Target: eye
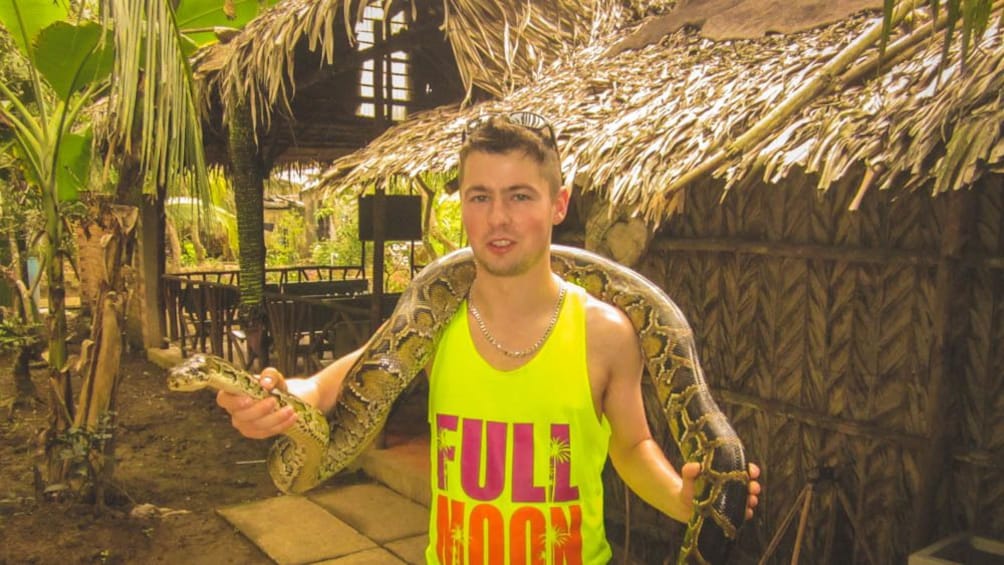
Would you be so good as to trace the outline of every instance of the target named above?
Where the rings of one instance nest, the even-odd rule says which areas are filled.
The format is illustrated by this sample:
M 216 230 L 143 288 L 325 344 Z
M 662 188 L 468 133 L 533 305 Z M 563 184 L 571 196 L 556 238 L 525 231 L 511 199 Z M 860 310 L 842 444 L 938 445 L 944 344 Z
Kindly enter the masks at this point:
M 513 194 L 513 199 L 517 201 L 527 201 L 532 200 L 532 196 L 528 193 L 522 192 L 518 192 Z

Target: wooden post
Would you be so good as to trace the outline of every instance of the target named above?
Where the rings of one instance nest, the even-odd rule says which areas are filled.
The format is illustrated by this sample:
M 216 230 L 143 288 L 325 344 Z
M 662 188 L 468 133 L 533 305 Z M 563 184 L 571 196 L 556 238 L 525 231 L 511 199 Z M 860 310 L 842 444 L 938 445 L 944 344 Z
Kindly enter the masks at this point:
M 384 188 L 377 188 L 374 195 L 372 211 L 373 238 L 374 246 L 372 279 L 373 277 L 373 291 L 371 295 L 370 332 L 374 333 L 382 322 L 382 310 L 384 290 L 384 249 L 386 229 L 386 204 Z
M 163 348 L 167 346 L 166 334 L 167 324 L 164 314 L 165 305 L 161 278 L 164 274 L 165 260 L 164 248 L 165 240 L 165 219 L 162 194 L 158 193 L 157 198 L 141 198 L 139 204 L 140 213 L 139 246 L 140 263 L 142 272 L 142 332 L 144 348 Z
M 371 296 L 370 331 L 371 336 L 379 328 L 382 322 L 384 287 L 384 248 L 386 233 L 386 220 L 387 222 L 385 191 L 381 188 L 376 188 L 374 195 L 372 211 L 373 215 L 372 219 L 374 248 L 373 259 L 373 291 Z M 386 431 L 383 427 L 374 440 L 373 446 L 378 449 L 386 448 Z
M 948 212 L 942 236 L 935 282 L 935 297 L 933 305 L 933 328 L 932 353 L 927 386 L 927 422 L 931 440 L 929 448 L 921 455 L 919 463 L 920 476 L 913 514 L 915 520 L 911 538 L 911 548 L 918 548 L 929 544 L 936 531 L 939 502 L 944 495 L 942 478 L 950 461 L 951 426 L 946 425 L 948 412 L 952 405 L 949 376 L 955 372 L 954 343 L 957 332 L 953 331 L 952 316 L 959 277 L 958 269 L 973 211 L 973 194 L 967 190 L 950 192 L 946 195 Z

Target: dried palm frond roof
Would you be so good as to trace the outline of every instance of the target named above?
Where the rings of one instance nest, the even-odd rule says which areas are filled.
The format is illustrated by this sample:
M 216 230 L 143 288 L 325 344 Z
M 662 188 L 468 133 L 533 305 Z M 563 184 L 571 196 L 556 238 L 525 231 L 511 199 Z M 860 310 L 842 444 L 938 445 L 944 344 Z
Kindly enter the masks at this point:
M 365 148 L 335 161 L 321 178 L 328 190 L 346 190 L 397 175 L 414 177 L 426 171 L 446 171 L 456 167 L 461 128 L 469 119 L 483 113 L 525 109 L 551 116 L 558 133 L 565 175 L 587 190 L 604 192 L 613 205 L 656 222 L 681 208 L 683 191 L 667 196 L 664 189 L 741 134 L 882 17 L 877 14 L 851 16 L 835 24 L 787 36 L 772 35 L 750 40 L 713 41 L 686 27 L 665 36 L 659 43 L 633 50 L 607 49 L 631 34 L 625 29 L 562 59 L 533 82 L 502 99 L 467 108 L 443 108 L 417 115 L 382 135 Z M 987 172 L 1004 170 L 1004 35 L 998 22 L 990 25 L 963 69 L 954 55 L 942 66 L 942 36 L 933 33 L 877 70 L 859 64 L 836 79 L 837 87 L 772 128 L 765 141 L 734 155 L 711 173 L 729 188 L 744 182 L 777 182 L 796 167 L 816 176 L 819 189 L 825 190 L 859 163 L 868 167 L 859 193 L 873 187 L 911 190 L 924 187 L 936 193 L 965 187 Z M 875 48 L 863 52 L 856 63 L 874 60 Z
M 216 90 L 223 101 L 248 98 L 254 124 L 267 124 L 275 105 L 288 106 L 292 95 L 296 48 L 300 41 L 306 41 L 310 51 L 317 52 L 326 65 L 334 63 L 337 34 L 352 29 L 361 16 L 352 10 L 350 0 L 287 0 L 274 6 L 252 21 L 238 34 L 225 43 L 216 44 L 197 53 L 192 63 L 203 96 L 207 97 Z
M 408 4 L 412 12 L 441 1 L 443 14 L 442 28 L 451 43 L 460 73 L 469 92 L 473 84 L 493 94 L 500 95 L 526 83 L 534 73 L 569 49 L 613 28 L 634 13 L 622 8 L 622 3 L 615 0 L 554 0 L 546 2 L 513 2 L 505 0 L 384 0 L 384 6 Z M 275 106 L 288 108 L 295 87 L 296 55 L 298 45 L 304 41 L 309 51 L 317 53 L 323 65 L 333 65 L 341 54 L 335 52 L 339 41 L 353 42 L 355 24 L 362 19 L 365 8 L 373 2 L 344 0 L 284 0 L 248 24 L 243 31 L 227 41 L 203 50 L 196 55 L 193 65 L 204 97 L 216 91 L 224 102 L 247 98 L 255 124 L 267 124 Z M 657 0 L 635 1 L 642 10 L 660 4 Z
M 504 96 L 539 74 L 545 65 L 579 45 L 593 41 L 612 30 L 628 16 L 620 2 L 599 0 L 555 0 L 548 2 L 487 2 L 483 0 L 445 0 L 448 13 L 443 27 L 452 46 L 460 73 L 469 92 L 472 85 L 476 85 L 496 96 Z

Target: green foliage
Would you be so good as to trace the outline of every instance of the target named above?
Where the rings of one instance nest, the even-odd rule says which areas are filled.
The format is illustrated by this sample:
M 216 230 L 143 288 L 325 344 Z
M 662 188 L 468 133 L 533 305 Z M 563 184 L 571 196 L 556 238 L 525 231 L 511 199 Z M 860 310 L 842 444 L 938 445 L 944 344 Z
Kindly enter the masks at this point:
M 459 196 L 457 193 L 451 195 L 440 192 L 435 196 L 434 213 L 437 224 L 437 228 L 443 237 L 457 246 L 461 246 L 464 239 Z M 437 256 L 443 255 L 447 250 L 445 245 L 440 240 L 432 240 L 432 245 Z
M 416 267 L 420 267 L 437 257 L 460 246 L 463 239 L 459 197 L 445 193 L 445 186 L 455 176 L 454 172 L 440 173 L 425 173 L 421 175 L 420 183 L 433 193 L 431 205 L 427 199 L 423 199 L 423 206 L 429 206 L 434 225 L 426 229 L 426 241 L 414 243 L 414 262 Z M 327 218 L 331 225 L 331 232 L 328 237 L 315 243 L 312 249 L 313 263 L 340 265 L 360 265 L 362 246 L 358 239 L 358 193 L 352 192 L 329 196 L 324 207 L 317 209 L 316 220 Z M 412 248 L 411 242 L 388 242 L 385 246 L 386 259 L 384 266 L 388 292 L 402 291 L 411 282 Z M 387 192 L 393 194 L 409 193 L 414 179 L 397 178 L 388 183 Z M 368 258 L 372 259 L 372 245 L 369 245 Z M 425 244 L 431 245 L 433 250 L 426 249 Z
M 302 262 L 305 255 L 302 244 L 305 240 L 303 215 L 298 212 L 289 211 L 279 215 L 273 230 L 265 235 L 266 255 L 266 266 L 274 267 L 295 265 Z
M 228 14 L 223 0 L 182 0 L 175 10 L 175 19 L 177 26 L 188 42 L 195 47 L 201 47 L 216 41 L 216 36 L 213 32 L 214 28 L 241 28 L 254 18 L 265 8 L 276 4 L 279 0 L 235 0 L 231 3 L 234 12 Z
M 180 259 L 181 266 L 186 267 L 192 267 L 197 266 L 199 262 L 194 243 L 188 239 L 181 242 L 182 252 Z
M 943 14 L 946 18 L 945 27 L 946 32 L 943 47 L 943 63 L 947 62 L 953 42 L 957 37 L 961 45 L 959 52 L 960 60 L 964 63 L 974 44 L 988 27 L 993 7 L 993 0 L 927 0 L 916 3 L 918 8 L 926 5 L 935 21 Z M 902 5 L 904 0 L 883 0 L 883 28 L 879 48 L 883 53 L 892 33 L 893 23 L 893 14 L 898 6 Z M 1004 25 L 1004 12 L 1000 17 Z
M 86 22 L 76 25 L 63 21 L 58 21 L 43 29 L 35 40 L 35 51 L 33 59 L 37 69 L 60 99 L 66 100 L 82 86 L 104 80 L 110 75 L 114 59 L 113 47 L 106 29 L 96 22 Z
M 360 242 L 343 237 L 333 239 L 316 241 L 311 248 L 311 262 L 315 264 L 328 265 L 358 265 L 361 261 L 361 246 Z
M 0 351 L 17 351 L 40 343 L 43 329 L 42 325 L 29 322 L 20 321 L 8 316 L 4 316 L 0 318 Z
M 326 234 L 329 238 L 322 238 L 314 244 L 311 253 L 312 261 L 317 264 L 346 265 L 360 265 L 362 257 L 362 246 L 358 237 L 358 207 L 356 195 L 343 195 L 336 197 L 329 201 L 327 205 L 318 209 L 313 224 L 322 219 L 327 219 L 331 226 L 331 234 Z
M 37 187 L 25 186 L 8 143 L 7 147 L 0 145 L 0 237 L 6 241 L 9 234 L 15 238 L 27 241 L 32 240 L 39 231 L 42 224 L 41 207 L 41 195 Z
M 29 89 L 30 78 L 27 59 L 16 46 L 13 38 L 7 30 L 0 26 L 0 81 L 7 85 L 11 92 L 23 100 L 23 93 Z M 0 139 L 6 137 L 5 133 L 0 132 Z
M 108 112 L 116 117 L 109 129 L 109 145 L 112 152 L 122 151 L 138 156 L 145 174 L 143 190 L 152 194 L 156 186 L 172 186 L 183 182 L 182 177 L 192 175 L 193 196 L 205 201 L 209 191 L 202 137 L 201 117 L 196 99 L 194 81 L 188 59 L 194 48 L 216 40 L 215 34 L 203 32 L 218 26 L 240 27 L 272 2 L 201 0 L 102 0 L 106 26 L 112 29 L 117 52 Z M 134 132 L 138 126 L 141 131 L 138 139 Z M 235 7 L 234 13 L 228 13 L 231 4 Z
M 21 52 L 27 55 L 30 51 L 28 47 L 41 30 L 58 21 L 68 19 L 70 14 L 64 2 L 50 1 L 0 0 L 0 20 L 9 32 Z
M 56 172 L 56 183 L 58 199 L 62 202 L 70 202 L 77 201 L 79 192 L 88 187 L 91 162 L 92 133 L 90 127 L 79 133 L 67 133 L 62 136 L 58 153 L 58 166 Z
M 37 186 L 55 202 L 75 200 L 80 189 L 87 184 L 90 159 L 90 130 L 76 131 L 81 110 L 100 92 L 101 87 L 95 80 L 107 74 L 109 53 L 106 49 L 101 26 L 93 23 L 75 25 L 58 18 L 67 16 L 65 9 L 54 9 L 49 2 L 32 3 L 15 0 L 0 0 L 0 20 L 12 33 L 12 37 L 29 63 L 28 70 L 30 92 L 15 92 L 0 82 L 0 114 L 11 126 L 16 144 L 15 153 L 25 178 Z M 46 215 L 59 214 L 58 207 L 46 211 Z M 50 100 L 51 93 L 56 93 L 56 100 Z
M 212 240 L 220 239 L 221 234 L 230 250 L 229 257 L 237 256 L 239 246 L 235 213 L 222 206 L 213 205 L 209 207 L 210 214 L 208 218 L 202 213 L 205 209 L 200 202 L 191 197 L 181 196 L 176 196 L 165 199 L 165 212 L 177 229 L 180 235 L 188 232 L 193 228 L 206 235 Z

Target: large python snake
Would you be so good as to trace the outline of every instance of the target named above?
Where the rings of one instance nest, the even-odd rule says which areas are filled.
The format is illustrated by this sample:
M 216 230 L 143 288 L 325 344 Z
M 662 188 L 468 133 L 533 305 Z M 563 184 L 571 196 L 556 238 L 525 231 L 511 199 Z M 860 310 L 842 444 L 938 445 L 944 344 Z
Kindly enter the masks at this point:
M 693 510 L 678 557 L 680 563 L 720 563 L 726 560 L 745 517 L 749 475 L 741 442 L 710 395 L 696 353 L 692 331 L 679 308 L 657 286 L 630 269 L 585 250 L 557 245 L 552 246 L 552 269 L 564 279 L 579 285 L 597 298 L 622 309 L 636 329 L 645 358 L 647 378 L 651 379 L 674 439 L 685 460 L 701 462 Z M 295 425 L 274 443 L 268 458 L 269 474 L 282 492 L 304 492 L 329 478 L 349 464 L 373 441 L 385 422 L 395 400 L 433 356 L 440 331 L 465 299 L 476 272 L 470 248 L 448 254 L 426 267 L 407 288 L 387 322 L 373 336 L 348 374 L 336 405 L 327 417 L 290 395 L 273 390 L 280 406 L 291 405 L 299 416 Z M 214 356 L 194 355 L 171 371 L 168 386 L 174 390 L 195 390 L 208 387 L 242 393 L 261 399 L 268 395 L 252 376 Z

